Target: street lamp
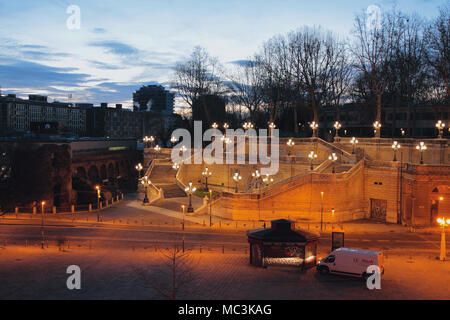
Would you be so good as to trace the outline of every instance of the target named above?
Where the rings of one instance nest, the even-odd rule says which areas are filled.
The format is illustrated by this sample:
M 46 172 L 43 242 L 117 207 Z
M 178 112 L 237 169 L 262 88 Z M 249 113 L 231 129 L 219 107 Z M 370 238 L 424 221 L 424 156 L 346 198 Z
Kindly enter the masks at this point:
M 450 224 L 450 219 L 447 219 L 443 217 L 442 218 L 438 218 L 437 221 L 440 225 L 442 227 L 441 238 L 440 258 L 440 261 L 445 261 L 446 259 L 446 246 L 445 231 L 445 227 L 449 226 Z
M 442 139 L 443 135 L 443 131 L 445 127 L 445 123 L 440 120 L 435 124 L 437 125 L 435 125 L 438 130 L 439 134 L 438 135 L 438 139 Z
M 208 190 L 208 176 L 209 178 L 212 174 L 212 173 L 207 166 L 206 168 L 205 166 L 205 169 L 202 173 L 202 174 L 205 179 L 205 190 Z
M 100 205 L 101 193 L 101 189 L 99 185 L 96 185 L 95 188 L 97 191 L 97 205 L 98 203 L 97 210 L 97 220 L 99 223 L 100 219 Z
M 214 129 L 216 129 L 220 126 L 215 122 L 214 122 L 211 127 Z
M 423 158 L 423 151 L 427 150 L 427 147 L 424 142 L 420 142 L 419 145 L 416 146 L 416 149 L 420 151 L 420 164 L 423 164 L 424 163 Z
M 223 126 L 223 127 L 226 131 L 229 127 L 229 124 L 228 123 L 224 123 Z
M 333 161 L 332 162 L 332 173 L 335 173 L 335 168 L 334 164 L 336 160 L 337 162 L 338 158 L 335 153 L 333 153 L 329 156 L 329 160 Z
M 317 154 L 313 151 L 312 151 L 308 154 L 308 158 L 310 159 L 310 169 L 313 170 L 313 163 L 314 159 L 318 158 L 317 157 Z
M 186 207 L 185 205 L 181 205 L 183 214 L 182 225 L 182 229 L 184 232 L 185 226 L 185 211 Z
M 243 125 L 243 128 L 246 130 L 255 128 L 254 127 L 254 125 L 250 122 L 245 122 Z
M 41 248 L 44 249 L 45 236 L 44 235 L 44 226 L 45 222 L 44 218 L 45 212 L 44 213 L 46 201 L 42 201 L 41 204 L 41 237 Z
M 161 150 L 161 147 L 158 145 L 156 145 L 154 149 L 158 154 Z
M 210 208 L 209 207 L 210 217 L 210 228 L 212 225 L 212 191 L 210 188 L 209 193 L 209 206 Z
M 269 176 L 271 175 L 267 174 L 266 174 L 264 178 L 262 180 L 266 185 L 266 187 L 275 180 Z
M 276 126 L 274 122 L 270 122 L 268 125 L 269 129 L 269 133 L 270 137 L 272 135 L 272 131 L 276 128 Z
M 144 205 L 149 203 L 149 201 L 147 191 L 148 186 L 151 185 L 151 181 L 148 178 L 148 176 L 144 176 L 142 180 L 141 179 L 141 183 L 144 187 L 144 191 L 145 195 L 143 201 L 143 203 Z
M 150 136 L 148 139 L 149 142 L 151 142 L 151 148 L 153 145 L 154 140 L 155 142 L 155 137 L 154 136 Z
M 177 141 L 178 143 L 178 138 L 174 136 L 172 136 L 170 140 L 170 141 L 172 144 L 173 146 Z
M 242 178 L 239 174 L 238 172 L 235 172 L 233 176 L 233 180 L 235 181 L 235 193 L 238 193 L 238 183 Z
M 401 145 L 396 141 L 394 141 L 392 145 L 392 147 L 394 151 L 394 156 L 393 161 L 397 161 L 397 152 L 401 147 Z
M 141 177 L 141 172 L 143 169 L 143 167 L 141 163 L 138 163 L 135 167 L 135 168 L 138 172 L 139 176 L 139 180 Z
M 379 131 L 382 125 L 381 124 L 379 121 L 375 121 L 373 124 L 374 129 L 374 133 L 375 137 L 380 137 L 380 131 Z
M 190 213 L 194 212 L 194 210 L 192 206 L 192 193 L 196 191 L 197 190 L 196 187 L 194 187 L 192 182 L 189 182 L 188 186 L 185 188 L 185 192 L 187 192 L 189 196 L 189 203 L 188 207 L 187 212 Z
M 321 192 L 321 232 L 323 229 L 323 204 L 324 196 L 324 192 Z
M 352 154 L 355 154 L 355 145 L 359 143 L 359 141 L 354 137 L 353 137 L 350 142 L 352 145 Z
M 313 137 L 317 137 L 317 130 L 319 126 L 318 123 L 317 124 L 314 120 L 312 123 L 311 121 L 310 127 L 312 128 L 313 132 Z
M 179 164 L 175 163 L 172 165 L 172 167 L 173 169 L 178 170 L 180 168 Z
M 146 135 L 143 139 L 145 146 L 146 149 L 148 147 L 149 137 L 147 136 Z
M 295 143 L 291 137 L 286 144 L 287 144 L 288 148 L 288 156 L 290 161 L 291 177 L 293 176 L 293 166 L 292 161 L 293 159 L 291 155 L 291 149 L 294 147 Z
M 336 121 L 333 126 L 334 126 L 335 130 L 335 140 L 338 140 L 339 136 L 339 130 L 342 126 L 340 122 L 338 121 Z

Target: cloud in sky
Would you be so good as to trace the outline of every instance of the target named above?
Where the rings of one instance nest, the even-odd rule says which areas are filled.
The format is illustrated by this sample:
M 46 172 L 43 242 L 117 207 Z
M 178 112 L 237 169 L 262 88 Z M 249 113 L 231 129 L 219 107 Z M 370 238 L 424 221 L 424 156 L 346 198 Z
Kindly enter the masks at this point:
M 68 0 L 14 1 L 0 0 L 0 84 L 5 92 L 9 88 L 48 92 L 49 96 L 59 97 L 66 92 L 73 92 L 74 98 L 95 103 L 131 101 L 132 91 L 142 85 L 153 83 L 168 83 L 171 78 L 173 66 L 179 61 L 189 56 L 196 45 L 206 47 L 211 55 L 230 65 L 244 65 L 249 62 L 245 59 L 257 52 L 263 42 L 276 34 L 285 33 L 305 25 L 320 25 L 344 36 L 351 30 L 355 13 L 375 3 L 384 9 L 393 5 L 391 0 L 347 0 L 343 1 L 327 0 L 313 2 L 305 0 L 172 0 L 124 1 L 106 0 L 102 1 L 78 0 L 74 3 Z M 416 11 L 428 18 L 437 14 L 437 6 L 444 4 L 445 0 L 424 1 L 420 0 L 395 0 L 396 8 L 409 12 Z M 66 26 L 67 15 L 66 10 L 70 4 L 79 5 L 81 14 L 81 30 L 69 30 Z

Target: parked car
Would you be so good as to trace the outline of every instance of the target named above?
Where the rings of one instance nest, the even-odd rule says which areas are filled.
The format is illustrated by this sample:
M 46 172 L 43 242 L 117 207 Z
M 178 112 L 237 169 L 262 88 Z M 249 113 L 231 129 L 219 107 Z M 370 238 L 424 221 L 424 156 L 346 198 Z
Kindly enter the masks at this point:
M 381 274 L 384 274 L 384 267 L 383 256 L 382 252 L 347 248 L 339 248 L 330 253 L 327 257 L 319 261 L 317 268 L 318 272 L 323 275 L 331 273 L 350 276 L 367 278 L 371 274 L 366 271 L 369 266 L 378 266 Z

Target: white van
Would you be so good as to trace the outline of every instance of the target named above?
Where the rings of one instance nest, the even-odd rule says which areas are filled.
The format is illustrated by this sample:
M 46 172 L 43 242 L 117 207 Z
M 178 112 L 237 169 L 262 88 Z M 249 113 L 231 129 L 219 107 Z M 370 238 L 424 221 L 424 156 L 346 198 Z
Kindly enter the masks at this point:
M 381 274 L 384 274 L 384 267 L 383 256 L 381 252 L 346 248 L 340 248 L 335 250 L 327 257 L 319 261 L 317 267 L 318 272 L 323 275 L 330 273 L 367 278 L 370 274 L 367 273 L 367 268 L 372 265 L 379 266 Z

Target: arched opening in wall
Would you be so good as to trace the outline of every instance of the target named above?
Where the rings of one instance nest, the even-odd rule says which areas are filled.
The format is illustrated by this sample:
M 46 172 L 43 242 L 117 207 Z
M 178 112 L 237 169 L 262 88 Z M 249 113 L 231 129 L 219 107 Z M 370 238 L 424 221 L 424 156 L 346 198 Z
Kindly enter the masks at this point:
M 115 165 L 116 178 L 120 176 L 120 171 L 119 162 L 116 162 Z
M 98 183 L 100 182 L 98 168 L 94 165 L 90 167 L 88 171 L 89 180 L 94 183 Z
M 110 181 L 114 181 L 116 177 L 115 174 L 114 166 L 111 162 L 108 166 L 108 178 Z
M 107 172 L 106 165 L 102 165 L 100 170 L 100 174 L 101 180 L 103 180 L 107 179 Z
M 86 171 L 84 167 L 78 167 L 76 170 L 76 177 L 77 177 L 81 179 L 85 180 L 87 179 L 87 175 Z
M 430 199 L 431 203 L 430 208 L 430 225 L 437 225 L 437 219 L 444 216 L 448 215 L 450 211 L 450 185 L 440 185 L 433 188 L 431 192 Z

